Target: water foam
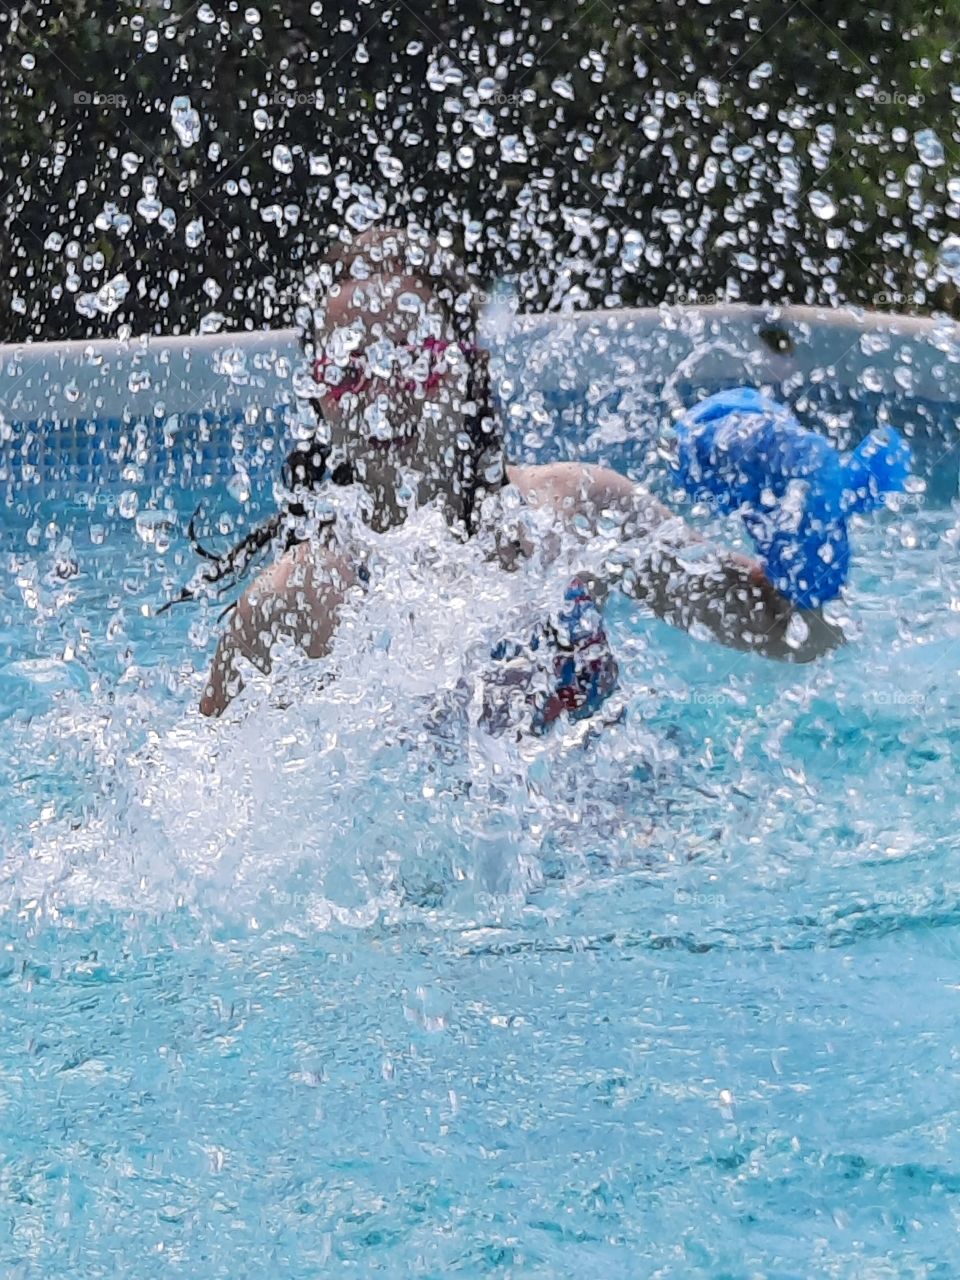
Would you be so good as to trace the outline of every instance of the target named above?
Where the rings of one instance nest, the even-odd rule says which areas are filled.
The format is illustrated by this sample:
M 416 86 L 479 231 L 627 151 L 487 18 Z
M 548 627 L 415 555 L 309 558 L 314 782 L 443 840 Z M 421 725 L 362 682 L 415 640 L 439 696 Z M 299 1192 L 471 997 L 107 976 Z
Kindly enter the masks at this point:
M 591 726 L 563 724 L 545 738 L 492 737 L 476 723 L 491 649 L 504 635 L 522 637 L 558 600 L 573 568 L 584 561 L 578 540 L 533 555 L 510 574 L 491 561 L 479 543 L 464 546 L 451 536 L 439 511 L 427 508 L 391 534 L 377 535 L 353 522 L 350 533 L 370 567 L 370 584 L 347 601 L 330 657 L 318 662 L 281 650 L 271 677 L 246 671 L 247 687 L 220 721 L 204 721 L 195 710 L 204 673 L 179 681 L 171 698 L 169 668 L 145 669 L 94 695 L 66 689 L 46 715 L 36 716 L 29 731 L 38 751 L 54 748 L 61 777 L 72 779 L 73 804 L 37 815 L 6 860 L 7 905 L 33 901 L 55 910 L 95 904 L 134 913 L 184 908 L 223 917 L 312 929 L 335 923 L 361 926 L 411 910 L 495 913 L 520 907 L 559 855 L 568 867 L 582 864 L 592 848 L 617 845 L 631 821 L 622 803 L 625 775 L 645 776 L 656 749 L 638 724 L 597 736 Z M 525 536 L 546 549 L 551 531 L 528 512 Z M 648 825 L 642 821 L 627 840 L 633 849 Z

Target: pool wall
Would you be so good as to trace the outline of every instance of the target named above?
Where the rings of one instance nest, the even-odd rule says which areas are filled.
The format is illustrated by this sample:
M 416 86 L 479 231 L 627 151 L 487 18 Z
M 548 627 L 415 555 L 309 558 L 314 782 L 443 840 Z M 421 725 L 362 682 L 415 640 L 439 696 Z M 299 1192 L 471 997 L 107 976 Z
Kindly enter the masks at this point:
M 957 486 L 960 326 L 950 321 L 837 310 L 722 306 L 581 312 L 573 315 L 512 317 L 488 313 L 483 326 L 516 452 L 536 453 L 552 421 L 566 421 L 568 437 L 586 441 L 601 455 L 655 436 L 670 414 L 705 393 L 742 382 L 766 386 L 813 419 L 843 447 L 851 446 L 879 419 L 893 420 L 913 437 L 920 471 L 943 498 L 954 496 Z M 108 485 L 224 479 L 241 469 L 255 478 L 276 472 L 291 410 L 293 373 L 300 357 L 294 330 L 269 332 L 0 346 L 0 484 L 21 494 L 39 485 L 46 497 L 61 481 Z

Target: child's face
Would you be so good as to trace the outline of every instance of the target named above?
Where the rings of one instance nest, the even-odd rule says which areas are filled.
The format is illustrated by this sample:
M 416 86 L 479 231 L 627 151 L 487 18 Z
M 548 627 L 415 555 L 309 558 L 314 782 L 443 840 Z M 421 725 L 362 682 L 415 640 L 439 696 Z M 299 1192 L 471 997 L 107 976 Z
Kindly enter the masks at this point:
M 426 285 L 412 277 L 379 275 L 366 280 L 345 280 L 323 299 L 317 317 L 317 359 L 313 370 L 320 402 L 335 454 L 348 456 L 354 463 L 377 465 L 389 461 L 409 467 L 421 462 L 441 467 L 463 425 L 469 355 L 462 351 L 436 297 Z M 450 457 L 451 473 L 456 459 Z

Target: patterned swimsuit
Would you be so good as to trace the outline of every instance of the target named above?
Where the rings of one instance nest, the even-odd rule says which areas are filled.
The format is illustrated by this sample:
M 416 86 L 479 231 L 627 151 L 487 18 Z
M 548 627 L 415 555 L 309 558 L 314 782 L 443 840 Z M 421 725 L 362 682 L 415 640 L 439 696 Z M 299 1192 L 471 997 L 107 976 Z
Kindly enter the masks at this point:
M 491 653 L 497 665 L 489 682 L 482 721 L 491 732 L 499 733 L 511 725 L 528 727 L 534 734 L 543 734 L 565 713 L 575 721 L 594 715 L 617 687 L 619 671 L 608 643 L 599 609 L 582 582 L 575 577 L 566 589 L 561 607 L 549 622 L 537 626 L 526 644 L 503 640 Z

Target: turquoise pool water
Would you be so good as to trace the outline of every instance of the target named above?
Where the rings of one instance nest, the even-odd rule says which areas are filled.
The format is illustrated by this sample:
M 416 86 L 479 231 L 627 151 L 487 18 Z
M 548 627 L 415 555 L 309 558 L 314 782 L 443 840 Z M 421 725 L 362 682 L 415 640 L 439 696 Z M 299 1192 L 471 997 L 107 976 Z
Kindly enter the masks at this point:
M 168 531 L 115 492 L 86 505 L 68 495 L 10 518 L 3 534 L 0 586 L 0 824 L 5 852 L 0 888 L 0 1134 L 0 1270 L 11 1277 L 420 1275 L 804 1277 L 954 1276 L 960 1266 L 960 1115 L 956 1038 L 960 917 L 956 767 L 960 745 L 960 526 L 955 508 L 912 502 L 858 528 L 847 647 L 814 666 L 790 670 L 706 645 L 613 604 L 609 630 L 624 670 L 628 720 L 584 744 L 556 735 L 525 755 L 488 759 L 405 734 L 390 704 L 261 710 L 232 728 L 201 723 L 193 710 L 214 630 L 201 610 L 147 615 L 187 575 L 181 520 L 196 495 L 178 495 Z

